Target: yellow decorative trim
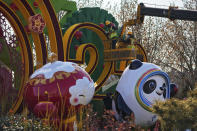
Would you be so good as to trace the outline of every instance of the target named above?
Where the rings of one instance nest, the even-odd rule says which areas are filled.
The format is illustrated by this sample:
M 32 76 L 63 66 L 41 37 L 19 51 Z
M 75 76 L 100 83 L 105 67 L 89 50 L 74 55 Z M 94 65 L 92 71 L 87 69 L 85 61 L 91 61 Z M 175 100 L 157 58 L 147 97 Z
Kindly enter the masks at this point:
M 31 79 L 28 81 L 30 85 L 31 85 L 44 84 L 42 85 L 46 84 L 46 79 L 42 78 L 43 79 L 38 78 L 35 78 Z
M 73 122 L 77 120 L 76 117 L 76 115 L 75 115 L 71 117 L 66 119 L 66 120 L 63 121 L 64 124 L 67 124 Z
M 41 101 L 37 104 L 41 103 L 52 104 L 53 104 L 53 102 L 47 101 Z
M 57 86 L 59 94 L 61 98 L 61 101 L 63 97 L 62 96 L 60 88 L 58 83 L 57 82 Z
M 36 55 L 37 68 L 36 66 L 37 70 L 39 68 L 43 65 L 42 49 L 41 45 L 42 45 L 40 42 L 39 38 L 39 34 L 32 32 L 31 32 L 35 47 Z M 26 9 L 20 0 L 14 0 L 13 3 L 14 1 L 14 5 L 15 3 L 18 9 L 19 9 L 23 16 L 26 22 L 28 23 L 28 18 L 31 16 Z M 31 7 L 30 4 L 29 6 Z
M 29 61 L 28 56 L 27 49 L 24 43 L 25 43 L 25 41 L 18 25 L 16 22 L 16 20 L 12 18 L 12 17 L 4 8 L 0 6 L 0 10 L 6 17 L 14 29 L 14 30 L 16 33 L 18 37 L 21 55 L 22 57 L 22 61 L 24 64 L 24 72 L 25 72 L 23 76 L 24 76 L 21 81 L 22 84 L 19 90 L 18 97 L 18 98 L 13 105 L 9 112 L 11 114 L 15 113 L 19 107 L 22 101 L 23 97 L 23 92 L 24 90 L 23 85 L 25 85 L 25 82 L 28 80 L 29 76 Z M 3 3 L 11 10 L 13 9 L 9 8 L 9 4 L 8 6 L 5 2 L 1 1 Z M 12 12 L 17 16 L 14 11 Z M 30 46 L 31 48 L 31 45 Z
M 55 81 L 55 77 L 53 75 L 53 77 L 49 79 L 49 83 L 51 83 Z
M 125 61 L 121 61 L 120 64 L 120 70 L 123 71 L 124 71 L 125 67 L 127 66 L 127 62 Z
M 57 43 L 58 45 L 57 41 L 55 31 L 53 27 L 53 23 L 51 19 L 50 15 L 45 5 L 43 0 L 35 0 L 38 4 L 39 8 L 41 11 L 44 19 L 46 23 L 47 31 L 48 29 L 48 34 L 50 42 L 51 52 L 52 52 L 58 55 L 58 50 Z M 62 38 L 62 34 L 61 32 L 61 36 Z M 60 26 L 59 23 L 58 25 Z M 50 1 L 49 2 L 50 4 Z M 56 18 L 57 20 L 57 17 Z
M 119 51 L 131 51 L 131 48 L 120 48 L 116 49 L 105 49 L 104 52 Z
M 42 84 L 46 84 L 46 79 L 41 79 L 40 82 Z
M 78 49 L 77 48 L 76 56 L 76 60 L 78 61 L 82 61 L 82 63 L 85 63 L 85 56 L 87 50 L 90 54 L 90 59 L 88 64 L 85 70 L 90 74 L 95 70 L 98 63 L 98 58 L 99 60 L 98 56 L 98 52 L 95 46 L 94 45 L 89 43 L 90 44 L 84 44 L 80 45 Z M 91 45 L 89 48 L 88 45 Z M 92 46 L 95 48 L 90 47 Z
M 83 53 L 82 52 L 85 47 L 86 46 L 90 44 L 85 44 L 84 44 L 79 47 L 79 49 L 77 49 L 76 59 L 71 59 L 69 55 L 70 53 L 70 48 L 72 40 L 76 31 L 85 28 L 91 30 L 97 34 L 101 39 L 103 43 L 104 47 L 104 49 L 110 49 L 111 45 L 110 41 L 108 41 L 108 39 L 105 33 L 103 32 L 105 32 L 102 28 L 95 24 L 91 23 L 80 23 L 82 24 L 77 24 L 73 25 L 68 29 L 67 30 L 64 35 L 63 39 L 64 53 L 64 60 L 67 61 L 80 62 L 78 61 L 83 62 L 84 56 L 85 55 L 78 55 Z M 103 85 L 105 80 L 109 77 L 112 72 L 111 73 L 113 62 L 106 62 L 104 63 L 105 65 L 103 71 L 100 76 L 96 81 L 95 84 L 97 86 L 96 89 L 98 90 Z M 91 47 L 87 49 L 89 50 L 88 51 L 93 54 L 89 56 L 91 56 L 90 61 L 87 66 L 86 69 L 87 73 L 88 72 L 91 70 L 95 70 L 92 68 L 95 68 L 95 63 L 99 63 L 96 61 L 95 60 L 96 52 Z M 89 45 L 93 46 L 92 45 L 92 44 Z
M 34 85 L 36 85 L 40 83 L 41 83 L 40 79 L 36 79 L 34 83 Z
M 56 77 L 56 79 L 60 80 L 64 79 L 63 74 L 62 73 L 58 73 L 55 77 Z

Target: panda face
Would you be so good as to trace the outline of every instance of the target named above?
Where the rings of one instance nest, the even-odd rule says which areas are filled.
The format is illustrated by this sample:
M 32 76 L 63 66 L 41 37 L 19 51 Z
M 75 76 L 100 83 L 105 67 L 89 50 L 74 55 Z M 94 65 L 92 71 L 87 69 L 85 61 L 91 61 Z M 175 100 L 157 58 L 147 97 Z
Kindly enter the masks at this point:
M 142 93 L 146 100 L 147 100 L 152 103 L 153 103 L 157 100 L 164 101 L 165 99 L 167 82 L 163 76 L 159 75 L 155 75 L 150 77 L 144 82 L 143 87 Z

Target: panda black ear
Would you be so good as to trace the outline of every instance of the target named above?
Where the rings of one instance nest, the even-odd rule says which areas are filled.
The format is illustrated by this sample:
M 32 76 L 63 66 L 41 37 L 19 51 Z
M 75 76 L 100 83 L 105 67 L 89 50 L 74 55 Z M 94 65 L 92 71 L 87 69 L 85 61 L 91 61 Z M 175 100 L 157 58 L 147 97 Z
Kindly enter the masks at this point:
M 141 67 L 143 64 L 140 60 L 136 59 L 137 60 L 133 60 L 130 64 L 129 69 L 131 70 L 135 70 Z

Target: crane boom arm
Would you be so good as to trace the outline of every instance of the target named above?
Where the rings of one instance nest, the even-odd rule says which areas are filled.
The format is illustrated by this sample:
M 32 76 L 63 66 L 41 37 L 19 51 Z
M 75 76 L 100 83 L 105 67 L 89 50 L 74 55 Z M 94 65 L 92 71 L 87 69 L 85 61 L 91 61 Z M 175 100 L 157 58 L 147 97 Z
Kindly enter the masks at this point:
M 169 7 L 169 9 L 155 8 L 149 7 L 145 7 L 143 3 L 140 3 L 138 7 L 138 13 L 137 11 L 138 16 L 137 16 L 139 20 L 140 17 L 149 16 L 153 16 L 169 18 L 171 20 L 176 20 L 174 19 L 180 20 L 197 21 L 197 10 L 187 10 L 179 9 L 175 7 Z
M 179 9 L 176 7 L 169 7 L 169 9 L 155 8 L 143 6 L 145 5 L 142 3 L 141 2 L 138 6 L 137 13 L 137 17 L 138 18 L 129 20 L 123 24 L 123 27 L 121 32 L 120 37 L 122 37 L 125 31 L 127 26 L 132 26 L 138 24 L 142 24 L 144 20 L 144 16 L 152 16 L 168 18 L 171 20 L 176 20 L 174 19 L 180 20 L 197 21 L 197 10 L 187 10 Z

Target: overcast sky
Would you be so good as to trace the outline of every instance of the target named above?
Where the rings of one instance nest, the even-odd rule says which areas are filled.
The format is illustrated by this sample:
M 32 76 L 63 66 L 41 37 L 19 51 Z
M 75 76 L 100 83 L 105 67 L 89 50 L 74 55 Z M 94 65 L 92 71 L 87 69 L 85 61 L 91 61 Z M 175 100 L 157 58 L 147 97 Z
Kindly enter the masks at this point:
M 176 6 L 183 7 L 183 5 L 182 0 L 138 0 L 140 4 L 141 2 L 151 4 L 155 5 L 153 4 L 160 5 L 162 6 L 162 5 L 166 6 L 170 6 L 171 5 Z
M 111 10 L 110 7 L 114 8 L 114 6 L 117 10 L 120 7 L 121 3 L 121 1 L 125 1 L 124 0 L 73 0 L 77 2 L 78 8 L 82 8 L 80 7 L 81 3 L 85 3 L 87 4 L 81 4 L 83 5 L 82 7 L 84 7 L 84 6 L 85 5 L 85 7 L 90 7 L 94 7 L 95 6 L 95 2 L 99 3 L 99 1 L 101 1 L 102 4 L 99 6 L 99 4 L 96 4 L 96 6 L 98 6 L 104 9 L 109 10 Z M 183 8 L 183 5 L 182 0 L 138 0 L 138 4 L 140 3 L 144 3 L 146 7 L 147 6 L 150 7 L 165 8 L 169 8 L 169 6 L 178 6 L 179 8 Z M 127 1 L 134 1 L 132 0 L 125 0 Z M 113 14 L 112 11 L 111 13 Z
M 160 7 L 164 8 L 168 8 L 170 6 L 178 6 L 179 8 L 183 8 L 183 5 L 182 0 L 138 0 L 138 3 L 146 3 L 144 4 L 150 7 L 156 7 L 160 8 L 158 7 L 162 8 Z M 121 0 L 103 0 L 107 7 L 108 5 L 109 7 L 109 2 L 111 5 L 116 4 L 117 6 L 120 5 L 121 5 Z
M 183 5 L 182 0 L 138 0 L 138 3 L 140 3 L 153 4 L 153 6 L 157 5 L 162 6 L 162 5 L 167 6 L 173 5 L 181 7 L 183 7 Z M 120 5 L 121 1 L 122 0 L 104 0 L 105 3 L 109 3 L 107 2 L 114 3 L 120 3 L 117 5 Z
M 138 0 L 138 4 L 140 3 L 144 3 L 145 5 L 145 6 L 149 7 L 162 8 L 166 8 L 166 9 L 170 7 L 168 6 L 178 6 L 178 8 L 183 8 L 183 5 L 182 0 Z M 113 11 L 112 13 L 109 7 L 111 4 L 111 7 L 114 7 L 114 4 L 117 10 L 120 6 L 121 5 L 121 1 L 124 1 L 122 0 L 103 0 L 104 5 L 103 3 L 101 7 L 102 8 L 108 10 L 109 12 L 113 14 Z M 93 1 L 95 0 L 91 0 L 89 1 Z M 126 0 L 128 1 L 130 0 Z
M 81 7 L 93 7 L 97 6 L 102 8 L 103 9 L 107 10 L 108 12 L 115 16 L 119 13 L 121 5 L 121 1 L 132 1 L 134 0 L 74 0 L 77 2 L 78 6 L 79 9 L 80 7 L 80 3 L 86 1 L 86 4 L 83 4 L 85 5 Z M 160 8 L 164 8 L 168 9 L 170 7 L 168 6 L 173 6 L 177 7 L 178 5 L 178 8 L 183 8 L 183 4 L 182 0 L 138 0 L 138 5 L 139 3 L 143 3 L 146 5 L 144 6 L 151 7 Z M 137 5 L 136 7 L 136 12 L 137 10 Z M 98 4 L 99 2 L 100 1 L 100 4 Z

